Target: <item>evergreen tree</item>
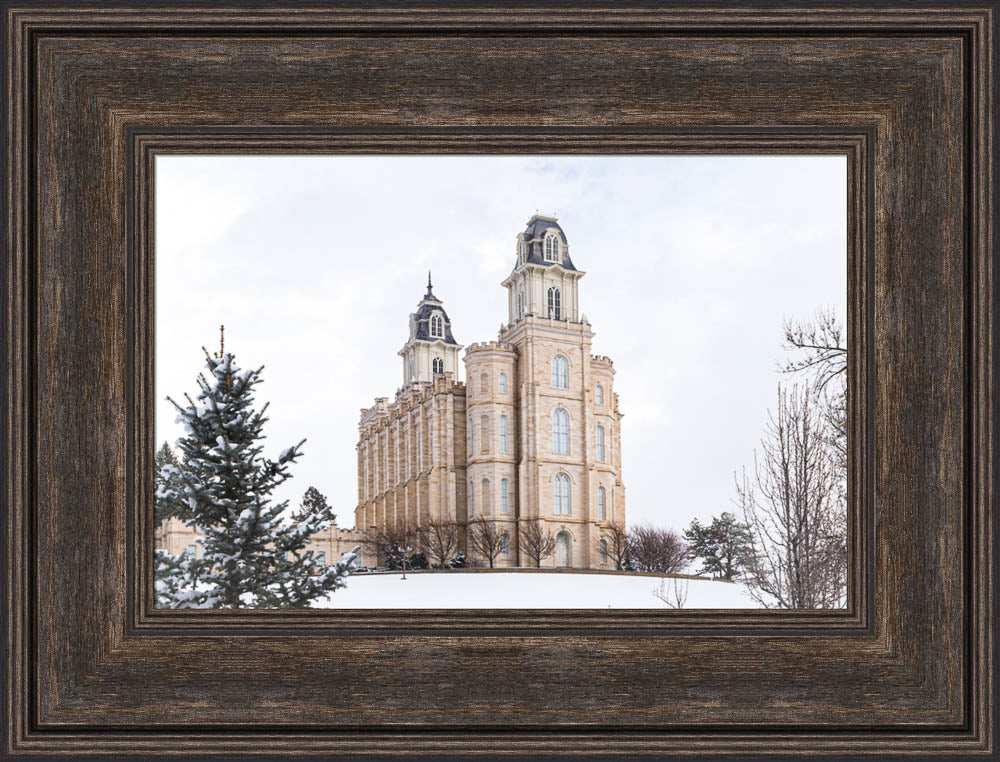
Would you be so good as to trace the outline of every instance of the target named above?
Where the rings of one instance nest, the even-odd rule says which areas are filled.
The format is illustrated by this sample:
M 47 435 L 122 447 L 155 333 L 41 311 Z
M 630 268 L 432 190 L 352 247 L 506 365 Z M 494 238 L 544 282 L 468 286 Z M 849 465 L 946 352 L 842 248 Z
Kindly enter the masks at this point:
M 315 513 L 329 514 L 331 523 L 336 524 L 336 516 L 332 513 L 326 496 L 313 486 L 309 486 L 304 494 L 298 512 L 293 516 L 293 520 L 297 521 Z
M 175 501 L 168 499 L 168 495 L 173 494 L 180 485 L 180 462 L 168 443 L 165 441 L 154 457 L 154 470 L 156 489 L 154 498 L 154 516 L 155 526 L 159 527 L 164 521 L 176 515 L 181 506 L 177 505 Z
M 197 399 L 186 395 L 187 405 L 182 407 L 172 400 L 187 434 L 176 443 L 182 455 L 175 482 L 161 480 L 157 493 L 166 513 L 180 516 L 203 536 L 203 558 L 163 559 L 167 554 L 157 553 L 165 568 L 156 590 L 162 604 L 184 608 L 272 608 L 307 607 L 311 602 L 343 586 L 357 557 L 357 551 L 345 553 L 335 566 L 318 566 L 313 551 L 304 550 L 311 536 L 333 524 L 334 516 L 326 501 L 301 508 L 290 525 L 281 520 L 289 502 L 271 503 L 274 490 L 291 477 L 289 467 L 302 453 L 303 441 L 282 451 L 276 461 L 262 456 L 267 403 L 259 411 L 254 409 L 254 387 L 261 382 L 261 370 L 239 369 L 232 354 L 221 352 L 215 357 L 205 351 L 207 373 L 199 374 Z
M 696 518 L 684 533 L 692 557 L 699 558 L 704 562 L 699 574 L 714 574 L 730 581 L 739 576 L 745 558 L 750 548 L 751 537 L 748 526 L 737 521 L 734 513 L 724 512 L 719 516 L 714 518 L 709 526 L 703 526 Z

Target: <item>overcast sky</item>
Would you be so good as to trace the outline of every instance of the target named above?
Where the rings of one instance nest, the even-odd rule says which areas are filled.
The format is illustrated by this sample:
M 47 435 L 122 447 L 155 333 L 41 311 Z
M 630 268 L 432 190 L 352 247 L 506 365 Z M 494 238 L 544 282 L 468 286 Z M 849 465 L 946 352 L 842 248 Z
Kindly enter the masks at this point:
M 494 339 L 507 316 L 506 290 L 499 285 L 515 263 L 515 236 L 534 212 L 557 216 L 567 236 L 574 265 L 587 273 L 580 282 L 580 303 L 594 330 L 593 352 L 613 358 L 622 413 L 623 476 L 629 524 L 645 521 L 678 529 L 733 508 L 734 471 L 751 462 L 779 384 L 783 320 L 809 318 L 820 308 L 832 308 L 843 321 L 846 302 L 846 159 L 842 157 L 652 156 L 622 157 L 244 157 L 158 157 L 156 165 L 156 440 L 173 442 L 183 433 L 165 396 L 196 392 L 195 378 L 205 362 L 200 347 L 218 350 L 218 325 L 226 324 L 226 347 L 243 367 L 265 365 L 258 401 L 270 401 L 267 454 L 273 457 L 305 436 L 308 440 L 283 494 L 296 504 L 310 484 L 328 496 L 341 526 L 351 527 L 356 500 L 356 453 L 358 413 L 378 396 L 393 397 L 403 378 L 398 352 L 408 337 L 408 317 L 424 293 L 428 268 L 461 345 Z

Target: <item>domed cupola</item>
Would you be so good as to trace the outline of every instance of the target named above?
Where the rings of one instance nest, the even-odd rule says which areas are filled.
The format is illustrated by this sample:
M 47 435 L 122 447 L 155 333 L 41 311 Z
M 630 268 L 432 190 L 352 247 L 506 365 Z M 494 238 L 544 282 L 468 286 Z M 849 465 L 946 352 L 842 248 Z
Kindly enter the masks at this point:
M 575 271 L 576 269 L 569 255 L 568 240 L 556 218 L 535 214 L 528 222 L 525 230 L 518 235 L 518 256 L 517 267 L 532 264 L 547 266 L 560 266 L 567 270 Z
M 408 341 L 398 353 L 404 360 L 404 385 L 417 381 L 431 381 L 436 374 L 449 373 L 458 381 L 458 353 L 462 348 L 453 337 L 451 321 L 443 307 L 443 303 L 433 292 L 430 272 L 428 272 L 427 291 L 418 304 L 418 310 L 410 315 Z
M 533 316 L 564 322 L 579 322 L 578 281 L 585 273 L 577 269 L 570 258 L 567 237 L 556 217 L 535 214 L 516 238 L 517 259 L 513 271 L 501 284 L 509 290 L 509 325 L 514 325 L 527 316 Z

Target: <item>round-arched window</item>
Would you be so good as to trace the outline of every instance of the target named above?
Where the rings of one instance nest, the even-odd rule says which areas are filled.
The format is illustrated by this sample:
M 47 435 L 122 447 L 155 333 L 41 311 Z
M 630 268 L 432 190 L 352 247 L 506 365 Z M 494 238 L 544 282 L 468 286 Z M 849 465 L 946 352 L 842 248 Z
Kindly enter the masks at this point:
M 430 336 L 440 338 L 444 336 L 443 321 L 441 315 L 436 314 L 431 317 L 430 324 Z
M 553 232 L 545 236 L 544 249 L 544 259 L 548 262 L 559 262 L 561 258 L 560 253 L 560 240 L 558 235 Z
M 570 515 L 570 482 L 569 478 L 566 474 L 560 473 L 554 477 L 553 488 L 553 512 L 558 515 Z
M 434 358 L 432 362 L 433 372 L 435 374 L 440 374 L 444 373 L 444 363 L 442 358 Z

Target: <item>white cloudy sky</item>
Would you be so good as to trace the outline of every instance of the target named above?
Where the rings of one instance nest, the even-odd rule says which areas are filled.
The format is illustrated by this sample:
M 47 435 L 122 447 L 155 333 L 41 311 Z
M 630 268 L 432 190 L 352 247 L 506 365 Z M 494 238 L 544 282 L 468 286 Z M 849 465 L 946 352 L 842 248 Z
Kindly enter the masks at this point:
M 202 345 L 217 350 L 219 324 L 226 325 L 226 345 L 243 367 L 266 365 L 259 399 L 271 401 L 268 439 L 270 456 L 306 436 L 305 452 L 283 494 L 296 502 L 310 484 L 329 496 L 342 527 L 354 524 L 358 414 L 378 396 L 392 397 L 402 381 L 398 352 L 408 336 L 408 317 L 424 292 L 428 268 L 461 344 L 495 339 L 506 314 L 506 291 L 499 285 L 514 265 L 514 237 L 534 212 L 559 216 L 575 265 L 588 273 L 580 282 L 580 303 L 595 332 L 593 351 L 613 358 L 623 418 L 623 469 L 629 523 L 648 521 L 677 528 L 733 508 L 733 472 L 751 461 L 777 390 L 783 320 L 810 316 L 823 306 L 843 317 L 846 303 L 846 160 L 842 157 L 653 156 L 581 157 L 376 157 L 372 156 L 234 157 L 160 156 L 156 165 L 156 355 L 157 441 L 174 441 L 182 433 L 164 396 L 196 392 L 195 377 L 203 364 Z

